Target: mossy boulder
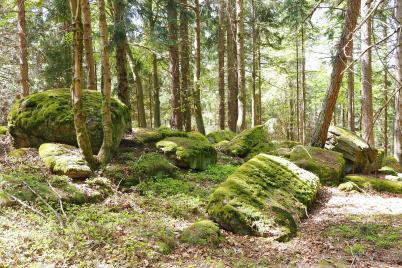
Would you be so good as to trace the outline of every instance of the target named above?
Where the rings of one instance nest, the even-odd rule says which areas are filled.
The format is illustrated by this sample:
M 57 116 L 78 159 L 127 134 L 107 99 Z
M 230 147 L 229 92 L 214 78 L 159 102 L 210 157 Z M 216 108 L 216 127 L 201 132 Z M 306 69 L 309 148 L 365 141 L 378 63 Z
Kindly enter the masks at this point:
M 287 140 L 277 141 L 273 140 L 275 141 L 272 141 L 273 145 L 273 149 L 269 152 L 268 151 L 269 154 L 279 156 L 288 158 L 290 155 L 290 154 L 294 147 L 295 147 L 302 144 L 299 142 Z
M 200 133 L 195 131 L 191 132 L 187 132 L 176 130 L 171 129 L 164 126 L 156 129 L 138 128 L 133 129 L 132 141 L 137 144 L 155 143 L 164 139 L 168 137 L 181 137 L 192 138 L 204 141 L 208 141 L 207 137 Z
M 315 199 L 320 184 L 317 176 L 310 172 L 302 169 L 286 159 L 266 154 L 260 154 L 245 163 L 213 192 L 210 196 L 207 211 L 212 219 L 225 229 L 239 234 L 270 237 L 280 241 L 288 240 L 296 234 L 298 222 L 306 216 L 306 212 Z
M 15 147 L 19 148 L 26 147 L 32 147 L 37 148 L 44 143 L 53 142 L 67 144 L 77 146 L 77 144 L 70 93 L 68 89 L 55 89 L 33 94 L 18 100 L 11 110 L 8 116 L 8 122 L 9 132 L 13 138 Z M 92 91 L 85 91 L 83 97 L 83 109 L 86 116 L 86 124 L 91 143 L 94 153 L 98 152 L 101 146 L 103 137 L 102 118 L 101 108 L 102 102 L 102 97 L 100 92 Z M 130 116 L 128 108 L 117 99 L 112 98 L 111 105 L 113 127 L 113 147 L 116 148 L 119 144 L 122 137 L 126 130 L 130 125 Z
M 105 192 L 101 192 L 87 184 L 75 184 L 66 176 L 53 176 L 47 179 L 41 176 L 23 173 L 0 174 L 0 207 L 15 204 L 19 201 L 29 202 L 34 201 L 39 201 L 41 197 L 48 202 L 58 203 L 59 197 L 62 202 L 76 204 L 80 204 L 99 201 L 104 199 L 108 196 Z
M 265 126 L 261 125 L 253 128 L 244 130 L 244 131 L 237 135 L 231 140 L 228 142 L 223 143 L 219 143 L 221 151 L 232 156 L 246 158 L 246 157 L 250 158 L 255 155 L 261 152 L 269 152 L 276 148 L 274 146 L 270 138 L 268 132 Z
M 55 174 L 60 175 L 65 175 L 71 178 L 87 178 L 91 176 L 92 172 L 86 161 L 83 158 L 78 148 L 69 145 L 53 143 L 43 143 L 39 148 L 39 155 L 42 159 L 47 167 Z
M 388 167 L 392 169 L 397 173 L 402 173 L 402 167 L 398 162 L 396 158 L 392 156 L 386 156 L 383 162 L 383 167 Z
M 20 149 L 15 149 L 10 151 L 8 154 L 9 157 L 18 158 L 22 158 L 24 157 L 29 153 L 30 149 L 31 148 L 18 148 Z
M 210 142 L 210 143 L 215 144 L 224 141 L 229 141 L 233 139 L 236 135 L 237 134 L 229 130 L 218 130 L 220 131 L 216 131 L 210 132 L 207 136 L 207 137 Z
M 372 189 L 376 191 L 383 192 L 387 192 L 397 194 L 402 194 L 402 182 L 394 180 L 390 180 L 383 178 L 378 178 L 370 176 L 358 175 L 349 175 L 345 177 L 345 180 L 348 181 L 352 182 L 356 184 L 361 188 L 366 189 Z
M 177 169 L 165 156 L 158 153 L 148 153 L 140 156 L 137 161 L 128 164 L 128 175 L 121 181 L 120 185 L 123 187 L 130 187 L 136 185 L 141 182 L 149 178 L 160 178 L 168 176 L 173 176 Z
M 218 246 L 222 242 L 223 238 L 220 232 L 219 226 L 215 223 L 209 220 L 203 220 L 195 223 L 183 230 L 180 237 L 180 241 L 186 243 L 194 245 L 211 246 Z
M 300 167 L 309 171 L 315 174 L 319 177 L 322 184 L 331 185 L 338 185 L 341 181 L 343 177 L 344 173 L 345 161 L 342 154 L 337 152 L 331 151 L 325 149 L 313 147 L 298 145 L 290 152 L 289 159 L 294 163 Z
M 328 131 L 328 136 L 325 147 L 326 149 L 331 150 L 342 153 L 346 161 L 346 165 L 345 169 L 346 173 L 361 173 L 368 174 L 377 170 L 381 167 L 382 161 L 382 157 L 383 153 L 371 147 L 360 137 L 348 130 L 339 127 L 331 126 Z
M 362 191 L 359 186 L 355 183 L 350 181 L 343 183 L 338 186 L 338 188 L 340 191 L 347 192 L 360 192 Z
M 182 168 L 189 168 L 199 170 L 205 170 L 210 166 L 216 164 L 217 160 L 217 153 L 215 149 L 207 140 L 203 140 L 195 136 L 196 137 L 170 137 L 160 141 L 156 143 L 156 147 L 162 152 L 172 159 L 175 165 Z
M 6 135 L 8 131 L 8 128 L 5 126 L 0 125 L 0 135 Z
M 387 175 L 398 176 L 398 172 L 396 172 L 392 167 L 386 166 L 384 166 L 378 170 L 378 173 L 382 175 Z

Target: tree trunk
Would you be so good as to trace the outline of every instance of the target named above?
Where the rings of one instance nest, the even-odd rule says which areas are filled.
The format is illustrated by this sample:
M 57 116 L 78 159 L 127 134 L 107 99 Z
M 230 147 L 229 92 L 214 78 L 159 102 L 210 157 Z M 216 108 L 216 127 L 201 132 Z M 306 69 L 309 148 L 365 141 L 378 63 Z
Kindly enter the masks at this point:
M 83 28 L 83 33 L 85 53 L 86 63 L 86 67 L 88 75 L 88 89 L 93 90 L 97 90 L 96 76 L 94 59 L 93 54 L 92 33 L 90 8 L 88 0 L 82 0 L 82 6 Z
M 195 0 L 195 30 L 194 28 L 195 35 L 195 41 L 194 45 L 195 53 L 195 59 L 194 82 L 194 99 L 195 115 L 197 130 L 201 133 L 205 135 L 205 130 L 203 118 L 202 113 L 201 99 L 200 86 L 201 64 L 201 30 L 200 11 L 199 0 Z
M 307 109 L 306 100 L 306 70 L 305 49 L 305 28 L 303 24 L 301 31 L 301 47 L 302 61 L 301 63 L 302 67 L 301 74 L 302 75 L 301 80 L 301 87 L 302 85 L 301 92 L 301 108 L 300 106 L 301 114 L 301 141 L 304 145 L 306 142 L 306 107 Z
M 101 41 L 101 45 L 102 53 L 101 55 L 103 75 L 103 88 L 101 89 L 102 95 L 102 116 L 103 136 L 103 140 L 101 148 L 98 154 L 98 158 L 101 163 L 104 164 L 108 163 L 110 161 L 112 153 L 113 139 L 112 120 L 111 113 L 111 74 L 110 70 L 109 49 L 109 42 L 107 22 L 106 19 L 105 4 L 104 0 L 99 0 L 99 24 Z M 87 0 L 82 0 L 83 2 L 87 2 Z M 95 85 L 95 91 L 96 89 L 96 83 Z
M 257 101 L 257 108 L 256 108 L 258 112 L 258 120 L 256 123 L 256 125 L 261 125 L 262 123 L 262 78 L 262 74 L 261 55 L 261 42 L 260 29 L 258 25 L 257 29 L 258 45 L 258 90 L 258 96 L 256 97 Z
M 327 137 L 328 130 L 332 117 L 339 92 L 343 76 L 343 72 L 346 67 L 347 57 L 350 53 L 351 49 L 349 43 L 353 35 L 353 31 L 356 26 L 360 8 L 361 0 L 348 0 L 347 13 L 345 19 L 345 24 L 340 41 L 338 45 L 337 53 L 334 60 L 330 83 L 326 96 L 324 100 L 320 114 L 317 120 L 317 124 L 312 137 L 311 144 L 313 146 L 320 147 L 324 147 Z
M 149 106 L 149 117 L 150 127 L 153 128 L 153 97 L 152 90 L 153 86 L 152 83 L 153 75 L 154 74 L 150 73 L 148 81 L 148 88 Z
M 127 41 L 125 23 L 125 5 L 124 0 L 113 0 L 115 29 L 114 30 L 114 40 L 116 40 L 116 59 L 117 83 L 118 81 L 117 87 L 118 97 L 129 109 L 131 112 L 130 92 L 128 86 L 127 60 L 127 56 L 126 45 Z
M 402 164 L 402 132 L 401 128 L 402 124 L 402 115 L 401 117 L 402 109 L 402 89 L 401 91 L 402 83 L 402 34 L 398 31 L 397 37 L 396 60 L 395 58 L 396 66 L 396 85 L 398 92 L 395 97 L 395 118 L 394 125 L 395 123 L 394 130 L 394 155 L 400 164 Z M 402 20 L 402 0 L 396 0 L 396 8 L 395 15 L 396 19 L 395 23 L 395 27 L 400 27 Z
M 161 126 L 160 105 L 160 101 L 159 97 L 160 95 L 160 91 L 158 73 L 158 64 L 157 55 L 153 52 L 152 59 L 152 79 L 153 87 L 154 107 L 154 127 L 157 128 Z
M 348 59 L 348 65 L 350 65 L 348 72 L 348 122 L 349 128 L 354 134 L 355 130 L 355 115 L 354 94 L 354 68 L 352 62 L 353 64 L 353 39 L 351 39 L 350 44 L 350 53 Z
M 227 35 L 227 55 L 228 95 L 228 126 L 231 131 L 236 132 L 236 127 L 238 116 L 238 105 L 237 101 L 238 89 L 238 84 L 237 61 L 237 48 L 236 37 L 237 33 L 236 16 L 237 18 L 235 0 L 229 0 L 227 7 L 228 12 Z
M 296 140 L 299 141 L 300 141 L 300 95 L 300 83 L 299 64 L 299 40 L 297 35 L 296 37 L 296 103 L 295 107 L 296 119 Z
M 256 83 L 257 61 L 257 38 L 256 29 L 255 22 L 256 24 L 255 17 L 255 5 L 254 0 L 251 1 L 252 15 L 251 25 L 252 29 L 252 81 L 252 119 L 252 127 L 255 127 L 256 123 L 258 120 L 257 104 L 256 95 L 256 88 L 257 84 Z
M 180 0 L 180 35 L 181 39 L 180 46 L 180 63 L 181 71 L 180 69 L 181 79 L 181 84 L 183 121 L 185 131 L 191 131 L 191 111 L 189 81 L 189 70 L 190 58 L 188 28 L 188 19 L 187 0 Z
M 363 18 L 368 17 L 366 21 L 362 26 L 361 33 L 362 46 L 361 47 L 362 51 L 366 51 L 362 56 L 361 60 L 362 82 L 362 137 L 367 141 L 370 146 L 375 146 L 374 141 L 373 116 L 372 84 L 372 63 L 371 46 L 372 20 L 371 16 L 372 15 L 368 16 L 371 10 L 371 4 L 372 0 L 367 0 L 362 4 L 361 11 Z
M 219 105 L 219 125 L 221 130 L 225 130 L 225 68 L 225 12 L 225 0 L 220 0 L 219 11 L 219 32 L 218 53 L 219 75 L 219 100 L 220 98 Z
M 383 102 L 384 108 L 384 112 L 383 133 L 383 137 L 384 153 L 386 157 L 388 153 L 388 147 L 389 143 L 388 138 L 388 67 L 386 64 L 384 67 L 383 88 L 383 94 L 384 98 Z M 387 23 L 386 17 L 383 26 L 383 35 L 385 39 L 388 35 L 387 27 L 389 27 L 385 24 Z M 385 5 L 384 3 L 385 9 L 386 7 L 387 1 L 385 1 Z
M 238 22 L 238 46 L 237 44 L 238 52 L 237 56 L 238 66 L 238 85 L 239 89 L 238 96 L 238 111 L 237 128 L 237 132 L 240 132 L 246 129 L 246 90 L 245 83 L 246 85 L 245 76 L 245 57 L 244 42 L 245 44 L 244 37 L 244 7 L 243 0 L 237 0 Z
M 171 104 L 172 110 L 171 127 L 174 129 L 182 130 L 183 126 L 180 96 L 180 80 L 179 57 L 178 46 L 177 41 L 178 39 L 177 34 L 178 30 L 177 21 L 177 7 L 176 0 L 168 0 L 167 6 L 168 10 L 168 26 L 169 50 L 170 66 L 169 71 L 172 78 L 172 83 L 171 87 L 172 95 Z
M 26 36 L 26 30 L 25 7 L 25 0 L 18 0 L 18 30 L 19 42 L 20 70 L 20 74 L 22 89 L 22 94 L 24 97 L 29 95 L 29 90 L 30 90 L 29 86 L 28 69 L 28 56 Z
M 93 154 L 89 137 L 86 126 L 86 117 L 83 108 L 82 98 L 83 92 L 81 85 L 82 81 L 82 64 L 83 42 L 82 30 L 81 9 L 81 0 L 70 0 L 71 11 L 73 20 L 72 22 L 74 34 L 74 79 L 71 91 L 73 108 L 74 118 L 74 122 L 78 144 L 86 160 L 92 169 L 97 168 L 97 162 Z

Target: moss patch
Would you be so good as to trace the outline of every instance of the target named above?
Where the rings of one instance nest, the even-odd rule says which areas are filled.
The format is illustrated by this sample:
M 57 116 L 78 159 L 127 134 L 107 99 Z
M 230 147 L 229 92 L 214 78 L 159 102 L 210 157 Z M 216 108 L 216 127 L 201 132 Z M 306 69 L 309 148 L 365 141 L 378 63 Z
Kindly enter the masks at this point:
M 220 233 L 219 226 L 213 222 L 209 220 L 203 220 L 195 223 L 184 230 L 179 238 L 182 242 L 194 245 L 200 245 L 207 246 L 205 245 L 214 246 L 218 246 L 222 242 L 223 238 Z
M 133 141 L 138 144 L 155 143 L 164 139 L 168 137 L 181 137 L 192 138 L 198 140 L 205 141 L 209 141 L 206 137 L 200 133 L 195 131 L 191 132 L 186 132 L 175 130 L 162 126 L 161 128 L 155 129 L 135 128 L 133 132 Z
M 389 180 L 366 176 L 358 175 L 349 175 L 345 177 L 345 181 L 350 181 L 356 183 L 360 188 L 371 189 L 381 192 L 386 192 L 398 194 L 402 194 L 402 182 Z
M 378 170 L 378 173 L 384 175 L 389 175 L 396 176 L 399 174 L 391 167 L 387 166 L 383 166 L 382 168 Z
M 319 179 L 313 174 L 298 167 L 285 159 L 264 154 L 260 154 L 244 164 L 214 191 L 210 197 L 207 209 L 212 219 L 226 229 L 240 234 L 273 237 L 278 240 L 288 240 L 296 234 L 298 221 L 305 216 L 306 210 L 314 201 L 319 185 Z
M 207 136 L 207 137 L 210 142 L 210 143 L 215 144 L 224 141 L 229 141 L 233 139 L 236 135 L 237 134 L 229 130 L 218 130 L 220 131 L 216 131 L 210 132 Z
M 320 179 L 321 183 L 329 185 L 337 185 L 341 180 L 343 176 L 344 171 L 345 161 L 342 154 L 336 152 L 314 147 L 310 147 L 298 145 L 291 151 L 289 158 L 291 161 L 300 167 L 316 174 Z
M 8 117 L 8 125 L 10 134 L 13 136 L 16 147 L 33 147 L 38 148 L 42 143 L 51 142 L 55 142 L 77 146 L 70 92 L 66 89 L 54 89 L 38 93 L 33 94 L 18 101 L 12 108 Z M 89 91 L 85 91 L 83 98 L 83 107 L 86 118 L 87 127 L 94 153 L 98 152 L 102 143 L 103 134 L 101 110 L 102 100 L 101 92 Z M 111 105 L 113 127 L 113 144 L 115 149 L 118 145 L 130 121 L 130 115 L 126 106 L 116 99 L 112 98 Z
M 15 149 L 9 152 L 8 154 L 10 157 L 17 158 L 21 158 L 26 156 L 29 150 L 29 148 L 18 148 L 20 149 Z
M 8 131 L 8 128 L 5 126 L 1 126 L 0 124 L 0 135 L 6 135 Z
M 47 167 L 54 173 L 60 175 L 65 175 L 72 178 L 86 178 L 91 176 L 92 172 L 85 160 L 83 158 L 78 148 L 69 145 L 52 143 L 43 143 L 39 148 L 39 155 L 42 159 Z
M 398 173 L 402 173 L 402 167 L 398 162 L 396 158 L 392 156 L 386 156 L 384 160 L 383 166 L 386 166 L 391 168 Z
M 156 145 L 157 148 L 167 155 L 172 158 L 176 166 L 184 168 L 188 168 L 200 170 L 204 170 L 208 168 L 208 166 L 216 164 L 217 158 L 217 153 L 214 147 L 207 141 L 202 140 L 196 137 L 189 138 L 183 137 L 170 137 L 160 141 Z
M 361 190 L 357 184 L 353 182 L 349 181 L 344 183 L 343 183 L 338 186 L 338 188 L 340 191 L 347 192 L 361 192 Z

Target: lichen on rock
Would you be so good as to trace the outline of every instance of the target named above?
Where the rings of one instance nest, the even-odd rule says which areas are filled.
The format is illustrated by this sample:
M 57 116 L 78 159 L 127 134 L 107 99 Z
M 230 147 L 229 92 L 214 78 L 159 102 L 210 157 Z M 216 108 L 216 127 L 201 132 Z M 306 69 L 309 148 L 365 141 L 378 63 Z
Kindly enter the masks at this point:
M 317 176 L 310 172 L 302 169 L 285 159 L 267 154 L 259 154 L 244 164 L 211 194 L 207 208 L 210 217 L 223 228 L 239 234 L 271 237 L 281 241 L 288 240 L 296 234 L 298 222 L 305 216 L 307 210 L 315 199 L 320 184 Z
M 182 168 L 189 168 L 199 170 L 203 170 L 207 169 L 210 165 L 214 165 L 217 161 L 217 153 L 214 147 L 206 140 L 202 140 L 197 134 L 192 137 L 169 137 L 162 140 L 156 143 L 156 147 L 162 152 L 173 160 L 175 165 Z
M 72 178 L 87 178 L 91 176 L 92 172 L 86 161 L 83 158 L 78 148 L 69 145 L 53 143 L 43 143 L 39 148 L 39 155 L 42 159 L 47 167 L 55 174 L 61 175 L 65 175 Z
M 37 148 L 43 143 L 53 142 L 67 144 L 77 146 L 74 118 L 69 89 L 54 89 L 32 94 L 17 101 L 12 108 L 8 116 L 8 122 L 9 132 L 13 138 L 15 147 L 19 148 L 24 147 L 30 147 Z M 101 106 L 102 108 L 102 97 L 100 92 L 92 91 L 85 91 L 83 98 L 83 109 L 86 116 L 86 124 L 92 147 L 94 154 L 98 152 L 102 144 L 103 134 Z M 128 127 L 130 127 L 130 115 L 127 107 L 117 99 L 112 98 L 111 102 L 113 143 L 113 149 L 118 146 L 123 135 Z

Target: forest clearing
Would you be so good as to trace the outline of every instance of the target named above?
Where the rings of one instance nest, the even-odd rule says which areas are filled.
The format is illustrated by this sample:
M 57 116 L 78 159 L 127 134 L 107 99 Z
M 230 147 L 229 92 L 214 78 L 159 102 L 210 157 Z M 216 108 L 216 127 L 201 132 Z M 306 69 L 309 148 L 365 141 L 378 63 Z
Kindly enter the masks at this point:
M 0 267 L 402 267 L 402 0 L 277 0 L 68 0 L 3 0 L 0 6 Z

